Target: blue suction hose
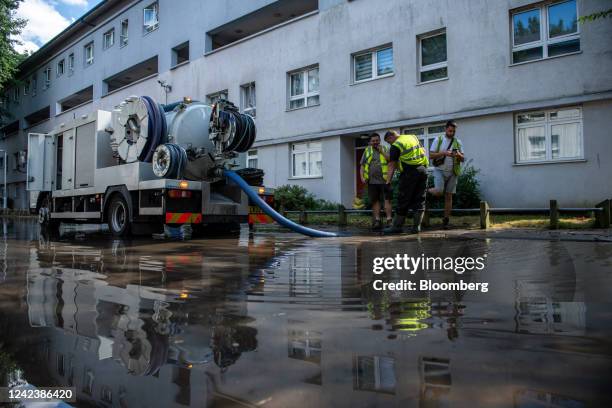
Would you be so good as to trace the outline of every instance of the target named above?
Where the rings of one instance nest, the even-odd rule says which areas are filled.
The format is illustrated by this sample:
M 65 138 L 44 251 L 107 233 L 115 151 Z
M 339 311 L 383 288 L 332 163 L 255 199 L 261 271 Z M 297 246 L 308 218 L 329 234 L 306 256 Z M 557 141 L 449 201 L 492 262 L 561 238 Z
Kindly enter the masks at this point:
M 312 237 L 338 237 L 338 234 L 329 232 L 321 231 L 305 227 L 294 222 L 284 217 L 267 204 L 251 187 L 246 181 L 233 171 L 225 170 L 224 175 L 238 185 L 254 203 L 258 205 L 265 213 L 271 217 L 278 223 L 296 232 Z

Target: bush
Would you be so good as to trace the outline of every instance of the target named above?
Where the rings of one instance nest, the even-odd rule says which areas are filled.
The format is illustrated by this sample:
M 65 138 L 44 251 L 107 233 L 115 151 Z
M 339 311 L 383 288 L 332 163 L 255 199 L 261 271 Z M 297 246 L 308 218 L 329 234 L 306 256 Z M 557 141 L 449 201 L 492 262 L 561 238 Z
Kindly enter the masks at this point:
M 338 204 L 322 199 L 318 199 L 304 187 L 296 185 L 284 185 L 275 189 L 275 202 L 278 209 L 282 208 L 288 211 L 295 211 L 303 209 L 308 210 L 334 210 L 338 208 Z
M 479 170 L 475 168 L 469 162 L 463 166 L 462 171 L 457 181 L 457 186 L 456 193 L 453 200 L 453 208 L 459 208 L 463 209 L 470 208 L 479 208 L 481 199 L 480 183 L 477 178 Z M 444 208 L 444 196 L 436 198 L 428 196 L 428 208 Z M 433 175 L 430 175 L 428 182 L 428 188 L 434 187 Z

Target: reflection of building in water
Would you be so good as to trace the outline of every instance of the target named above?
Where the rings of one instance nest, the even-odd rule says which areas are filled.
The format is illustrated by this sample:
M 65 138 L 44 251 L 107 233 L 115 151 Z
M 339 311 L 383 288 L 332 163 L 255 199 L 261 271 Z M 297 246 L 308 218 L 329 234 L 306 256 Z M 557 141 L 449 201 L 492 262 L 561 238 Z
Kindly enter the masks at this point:
M 419 359 L 420 379 L 421 383 L 420 390 L 420 408 L 432 408 L 437 407 L 450 406 L 451 376 L 449 359 L 428 357 L 422 357 Z
M 321 352 L 322 348 L 321 339 L 321 333 L 316 331 L 309 330 L 289 329 L 288 332 L 288 357 L 291 358 L 311 362 L 319 364 L 321 360 Z
M 582 408 L 586 406 L 584 402 L 576 400 L 562 395 L 546 392 L 528 389 L 520 390 L 515 393 L 514 400 L 515 401 L 514 406 L 516 408 Z
M 516 331 L 520 333 L 540 334 L 581 335 L 585 333 L 585 322 L 586 309 L 584 303 L 580 302 L 553 302 L 549 297 L 518 297 L 516 306 L 517 310 L 516 317 Z
M 376 355 L 372 356 L 359 356 L 354 356 L 353 363 L 353 368 L 354 390 L 379 392 L 382 393 L 395 394 L 396 383 L 395 366 L 395 360 L 393 357 Z

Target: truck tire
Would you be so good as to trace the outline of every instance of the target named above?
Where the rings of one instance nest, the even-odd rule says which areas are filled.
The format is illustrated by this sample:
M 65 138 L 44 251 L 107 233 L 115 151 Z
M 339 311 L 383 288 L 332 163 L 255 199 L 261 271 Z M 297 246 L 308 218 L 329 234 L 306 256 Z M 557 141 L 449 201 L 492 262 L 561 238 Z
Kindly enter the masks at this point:
M 107 221 L 109 229 L 113 236 L 120 237 L 127 236 L 130 230 L 129 211 L 128 204 L 122 196 L 117 194 L 113 196 L 109 205 L 108 206 Z

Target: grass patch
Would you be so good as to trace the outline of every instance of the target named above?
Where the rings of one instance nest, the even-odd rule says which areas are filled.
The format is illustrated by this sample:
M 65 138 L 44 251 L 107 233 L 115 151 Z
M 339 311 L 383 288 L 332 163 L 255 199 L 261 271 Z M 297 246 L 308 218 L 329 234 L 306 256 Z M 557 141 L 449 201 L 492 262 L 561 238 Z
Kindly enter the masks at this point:
M 549 226 L 549 217 L 541 215 L 491 215 L 491 227 L 501 229 L 526 228 L 547 229 Z M 559 225 L 559 229 L 577 229 L 577 230 L 594 228 L 595 223 L 595 219 L 591 217 L 582 217 L 560 216 Z M 451 217 L 451 223 L 454 228 L 473 229 L 480 229 L 480 220 L 479 216 L 467 215 L 465 216 L 455 216 Z M 337 215 L 331 214 L 308 214 L 307 220 L 307 224 L 316 225 L 336 225 L 338 219 Z M 347 215 L 348 226 L 368 228 L 371 226 L 371 217 L 366 215 Z M 430 217 L 430 227 L 435 229 L 442 226 L 442 219 L 439 217 Z M 288 214 L 288 218 L 298 223 L 298 214 Z M 412 218 L 408 217 L 406 223 L 410 224 Z

